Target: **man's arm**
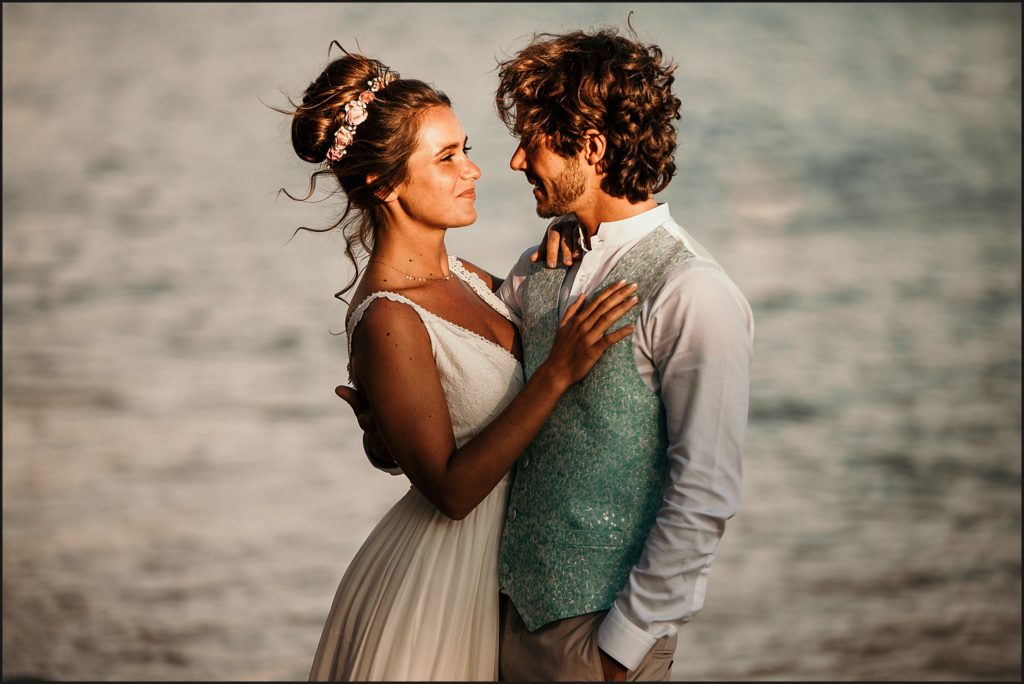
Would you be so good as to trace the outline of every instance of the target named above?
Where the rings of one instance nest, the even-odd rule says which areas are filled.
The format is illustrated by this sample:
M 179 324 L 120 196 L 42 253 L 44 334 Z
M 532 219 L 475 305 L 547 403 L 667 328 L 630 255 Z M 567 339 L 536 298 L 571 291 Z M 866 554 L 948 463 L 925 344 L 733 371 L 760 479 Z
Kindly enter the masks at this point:
M 598 629 L 597 643 L 603 652 L 628 669 L 635 669 L 658 638 L 674 633 L 701 609 L 713 557 L 727 521 L 738 511 L 741 480 L 741 452 L 746 431 L 753 329 L 749 306 L 727 277 L 711 265 L 690 262 L 670 273 L 660 291 L 653 294 L 642 311 L 638 327 L 639 348 L 655 367 L 652 381 L 666 409 L 669 478 L 662 504 L 639 561 L 632 569 L 627 584 Z

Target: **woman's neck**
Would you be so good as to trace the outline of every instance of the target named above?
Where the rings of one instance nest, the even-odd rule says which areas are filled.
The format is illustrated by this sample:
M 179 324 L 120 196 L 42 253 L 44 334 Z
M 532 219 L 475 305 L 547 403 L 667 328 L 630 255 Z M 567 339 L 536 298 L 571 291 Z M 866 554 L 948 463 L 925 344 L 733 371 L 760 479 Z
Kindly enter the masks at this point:
M 444 240 L 446 232 L 444 229 L 432 229 L 421 227 L 396 226 L 392 225 L 378 235 L 370 258 L 402 271 L 409 275 L 424 277 L 444 275 L 448 275 L 448 255 Z

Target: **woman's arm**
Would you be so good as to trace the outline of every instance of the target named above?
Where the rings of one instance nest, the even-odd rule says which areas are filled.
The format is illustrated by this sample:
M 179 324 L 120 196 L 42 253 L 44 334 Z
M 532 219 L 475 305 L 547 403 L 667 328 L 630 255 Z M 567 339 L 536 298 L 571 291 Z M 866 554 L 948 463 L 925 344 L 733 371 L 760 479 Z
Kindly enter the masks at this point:
M 608 287 L 581 311 L 582 297 L 568 308 L 559 329 L 551 353 L 507 407 L 469 442 L 457 449 L 444 393 L 431 350 L 429 337 L 415 310 L 404 304 L 383 299 L 371 303 L 353 334 L 352 375 L 369 406 L 378 430 L 393 457 L 417 489 L 449 518 L 461 519 L 470 513 L 508 471 L 549 416 L 564 391 L 585 375 L 608 347 L 630 335 L 634 326 L 626 326 L 605 336 L 606 329 L 635 303 L 635 285 L 622 283 Z

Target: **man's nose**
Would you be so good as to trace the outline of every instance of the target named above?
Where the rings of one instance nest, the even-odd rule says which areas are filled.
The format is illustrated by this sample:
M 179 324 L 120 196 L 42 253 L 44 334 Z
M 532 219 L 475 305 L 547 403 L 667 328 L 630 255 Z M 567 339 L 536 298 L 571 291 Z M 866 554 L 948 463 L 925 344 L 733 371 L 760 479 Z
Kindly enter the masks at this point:
M 521 143 L 519 144 L 516 149 L 510 160 L 510 168 L 514 171 L 524 171 L 526 168 L 526 154 Z

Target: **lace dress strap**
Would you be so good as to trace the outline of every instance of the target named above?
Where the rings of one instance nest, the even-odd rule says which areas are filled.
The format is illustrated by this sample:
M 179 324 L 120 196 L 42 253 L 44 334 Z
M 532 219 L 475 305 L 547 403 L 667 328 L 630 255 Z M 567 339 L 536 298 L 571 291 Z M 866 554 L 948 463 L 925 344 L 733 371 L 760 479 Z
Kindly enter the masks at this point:
M 502 300 L 494 294 L 482 279 L 476 273 L 465 267 L 463 263 L 455 256 L 449 255 L 449 267 L 459 278 L 470 286 L 479 297 L 509 321 L 515 323 L 508 309 Z
M 351 358 L 352 335 L 356 327 L 369 305 L 374 301 L 381 298 L 385 298 L 396 302 L 403 303 L 413 308 L 424 322 L 426 317 L 435 317 L 431 313 L 416 303 L 404 296 L 394 292 L 383 290 L 371 293 L 359 304 L 350 317 L 346 326 L 347 348 L 349 358 Z M 427 326 L 428 334 L 431 329 Z

